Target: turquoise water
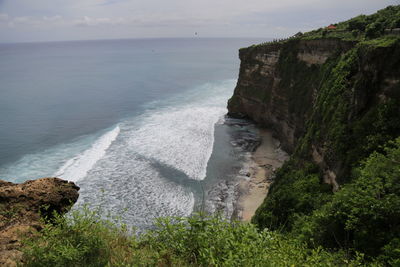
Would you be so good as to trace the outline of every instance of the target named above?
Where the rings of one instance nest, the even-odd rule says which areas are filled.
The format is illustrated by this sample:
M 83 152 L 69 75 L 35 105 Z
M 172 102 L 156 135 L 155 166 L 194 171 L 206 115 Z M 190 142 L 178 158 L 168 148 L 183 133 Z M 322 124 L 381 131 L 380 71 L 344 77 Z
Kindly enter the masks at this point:
M 0 44 L 0 179 L 16 182 L 42 177 L 55 176 L 76 182 L 81 187 L 79 203 L 100 204 L 105 210 L 115 214 L 123 214 L 127 222 L 140 228 L 147 227 L 155 217 L 173 215 L 185 216 L 198 209 L 216 210 L 220 204 L 219 196 L 228 194 L 229 204 L 222 207 L 228 215 L 232 213 L 232 203 L 234 196 L 234 180 L 247 154 L 246 150 L 234 145 L 233 140 L 243 133 L 248 134 L 254 132 L 251 125 L 227 125 L 225 117 L 227 99 L 232 95 L 239 69 L 238 48 L 261 41 L 241 39 L 148 39 L 136 40 L 89 41 L 21 44 Z

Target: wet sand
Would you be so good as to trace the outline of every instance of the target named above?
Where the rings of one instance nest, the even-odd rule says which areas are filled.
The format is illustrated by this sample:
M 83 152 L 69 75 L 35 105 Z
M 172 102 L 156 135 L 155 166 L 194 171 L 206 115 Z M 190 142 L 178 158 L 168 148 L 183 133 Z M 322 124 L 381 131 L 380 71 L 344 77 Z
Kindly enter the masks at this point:
M 240 195 L 238 201 L 238 217 L 243 221 L 250 221 L 256 210 L 262 203 L 267 194 L 272 181 L 275 170 L 282 166 L 283 162 L 288 159 L 288 155 L 280 149 L 279 141 L 272 138 L 272 133 L 270 130 L 260 129 L 260 133 L 261 143 L 252 156 L 250 164 L 250 168 L 249 179 L 245 179 L 239 183 L 239 189 Z

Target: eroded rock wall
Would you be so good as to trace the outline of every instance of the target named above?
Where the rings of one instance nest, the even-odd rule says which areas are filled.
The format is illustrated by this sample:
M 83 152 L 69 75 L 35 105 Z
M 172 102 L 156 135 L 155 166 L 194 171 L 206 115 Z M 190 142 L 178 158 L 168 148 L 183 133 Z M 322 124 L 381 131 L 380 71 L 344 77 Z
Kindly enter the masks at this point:
M 297 140 L 305 132 L 305 122 L 309 115 L 321 78 L 319 73 L 321 67 L 331 56 L 343 53 L 353 47 L 354 43 L 337 40 L 325 39 L 327 40 L 296 40 L 285 43 L 272 43 L 268 45 L 250 47 L 240 50 L 239 55 L 241 62 L 240 72 L 238 82 L 233 96 L 229 101 L 228 105 L 229 115 L 236 117 L 246 117 L 273 129 L 276 135 L 282 143 L 285 150 L 290 152 L 294 150 Z
M 27 181 L 21 184 L 16 184 L 0 180 L 0 266 L 15 266 L 19 264 L 22 256 L 21 247 L 21 240 L 36 232 L 41 230 L 44 217 L 51 219 L 54 211 L 60 214 L 67 212 L 72 205 L 77 201 L 79 195 L 78 192 L 79 188 L 73 183 L 57 178 L 42 178 L 40 179 Z

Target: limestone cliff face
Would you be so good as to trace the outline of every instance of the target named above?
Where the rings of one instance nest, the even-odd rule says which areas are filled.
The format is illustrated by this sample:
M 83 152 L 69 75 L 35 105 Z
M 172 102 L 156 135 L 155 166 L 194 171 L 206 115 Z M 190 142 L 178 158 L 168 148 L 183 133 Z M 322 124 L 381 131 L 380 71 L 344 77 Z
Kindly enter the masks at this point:
M 229 115 L 236 117 L 247 117 L 257 122 L 274 129 L 276 135 L 280 140 L 286 150 L 293 151 L 299 137 L 304 134 L 305 123 L 314 102 L 321 77 L 316 74 L 321 65 L 325 63 L 330 56 L 343 53 L 354 46 L 354 42 L 345 42 L 338 40 L 327 39 L 325 40 L 302 40 L 279 44 L 272 43 L 268 45 L 251 47 L 240 50 L 239 55 L 241 62 L 240 72 L 238 82 L 233 96 L 229 101 L 228 105 Z M 291 106 L 295 101 L 301 103 L 301 107 Z
M 332 184 L 335 190 L 338 186 L 336 178 L 346 171 L 346 156 L 344 155 L 351 145 L 338 152 L 335 147 L 338 136 L 347 136 L 343 133 L 333 133 L 330 128 L 338 127 L 335 121 L 340 121 L 342 127 L 351 140 L 354 123 L 360 121 L 379 105 L 387 103 L 394 99 L 399 100 L 400 59 L 397 58 L 399 42 L 385 47 L 362 46 L 356 43 L 337 39 L 329 39 L 307 40 L 295 39 L 280 43 L 272 43 L 241 49 L 239 55 L 241 62 L 239 77 L 234 93 L 228 104 L 229 115 L 236 117 L 245 117 L 273 130 L 285 150 L 292 152 L 301 148 L 323 170 L 325 182 Z
M 54 211 L 60 214 L 65 213 L 77 200 L 79 195 L 78 192 L 79 188 L 74 183 L 65 181 L 57 178 L 43 178 L 41 179 L 33 180 L 20 184 L 16 184 L 0 180 L 0 266 L 15 266 L 21 261 L 22 252 L 20 251 L 22 238 L 25 238 L 42 228 L 42 218 L 50 219 Z

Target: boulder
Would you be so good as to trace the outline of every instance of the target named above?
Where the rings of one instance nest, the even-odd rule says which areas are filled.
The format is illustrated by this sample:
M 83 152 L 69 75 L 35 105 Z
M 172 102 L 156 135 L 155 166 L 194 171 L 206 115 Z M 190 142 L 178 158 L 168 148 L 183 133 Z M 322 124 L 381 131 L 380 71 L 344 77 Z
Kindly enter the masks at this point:
M 30 180 L 20 184 L 16 184 L 0 180 L 0 266 L 15 266 L 21 261 L 22 255 L 20 249 L 22 245 L 21 240 L 41 230 L 43 225 L 43 221 L 52 219 L 54 212 L 62 214 L 68 211 L 77 200 L 79 196 L 79 187 L 73 183 L 57 178 L 43 178 L 35 180 Z

